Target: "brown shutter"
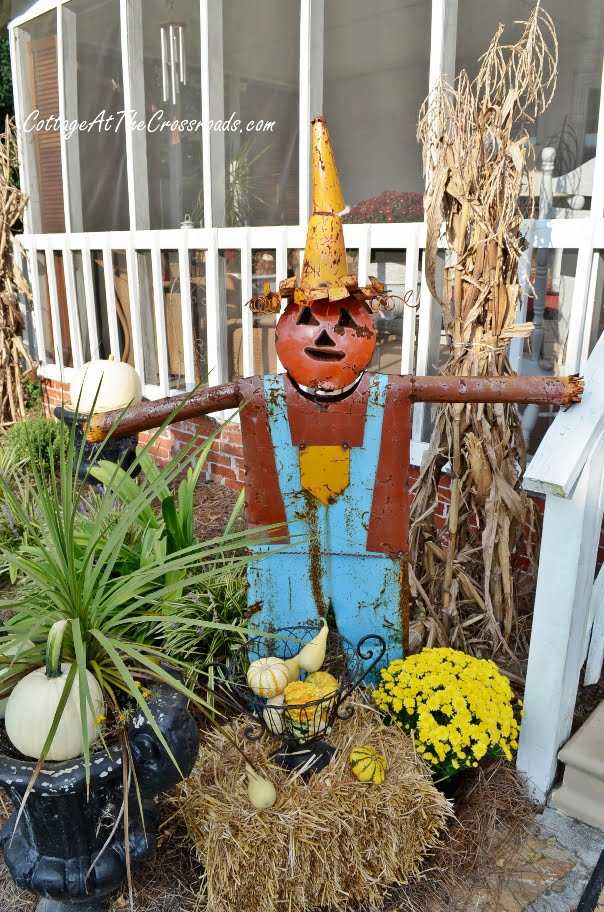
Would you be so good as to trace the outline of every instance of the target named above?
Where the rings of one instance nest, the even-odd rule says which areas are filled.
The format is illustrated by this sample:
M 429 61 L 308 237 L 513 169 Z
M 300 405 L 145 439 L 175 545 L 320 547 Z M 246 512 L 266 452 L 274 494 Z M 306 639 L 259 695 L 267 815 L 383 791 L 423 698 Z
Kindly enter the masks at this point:
M 34 133 L 39 187 L 41 222 L 40 228 L 42 233 L 65 232 L 64 206 L 61 161 L 60 131 L 42 130 Z M 39 116 L 42 120 L 59 115 L 57 48 L 56 34 L 39 39 L 31 39 L 31 70 L 32 106 L 39 111 Z

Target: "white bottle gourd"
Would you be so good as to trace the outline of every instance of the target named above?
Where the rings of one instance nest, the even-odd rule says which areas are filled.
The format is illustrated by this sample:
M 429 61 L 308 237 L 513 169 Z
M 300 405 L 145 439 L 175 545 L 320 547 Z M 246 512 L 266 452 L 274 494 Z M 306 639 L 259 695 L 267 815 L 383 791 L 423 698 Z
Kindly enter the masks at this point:
M 263 715 L 264 721 L 269 731 L 274 734 L 279 735 L 284 732 L 284 712 L 271 707 L 283 707 L 284 703 L 284 693 L 279 693 L 275 697 L 267 699 L 266 707 L 263 711 Z
M 40 759 L 64 690 L 71 664 L 61 662 L 63 637 L 67 621 L 62 619 L 52 626 L 48 636 L 46 655 L 46 668 L 37 669 L 21 679 L 12 692 L 7 702 L 5 723 L 7 736 L 16 749 L 29 758 Z M 80 713 L 79 680 L 76 675 L 51 744 L 44 758 L 49 761 L 61 761 L 76 758 L 82 754 L 84 746 Z M 94 709 L 94 715 L 87 705 L 86 721 L 88 740 L 91 745 L 98 740 L 101 731 L 96 717 L 104 714 L 104 703 L 101 689 L 96 679 L 90 672 L 85 671 Z
M 327 643 L 327 638 L 329 630 L 326 621 L 322 619 L 322 626 L 318 634 L 307 644 L 303 648 L 299 653 L 297 657 L 298 663 L 300 668 L 308 673 L 316 672 L 321 668 L 325 660 Z
M 252 805 L 258 809 L 266 809 L 273 806 L 276 802 L 277 794 L 276 788 L 272 782 L 256 773 L 249 764 L 246 764 L 246 771 L 248 778 L 248 797 Z
M 300 670 L 299 657 L 297 653 L 296 655 L 288 659 L 283 660 L 287 668 L 288 678 L 288 683 L 292 683 L 298 681 L 300 678 Z

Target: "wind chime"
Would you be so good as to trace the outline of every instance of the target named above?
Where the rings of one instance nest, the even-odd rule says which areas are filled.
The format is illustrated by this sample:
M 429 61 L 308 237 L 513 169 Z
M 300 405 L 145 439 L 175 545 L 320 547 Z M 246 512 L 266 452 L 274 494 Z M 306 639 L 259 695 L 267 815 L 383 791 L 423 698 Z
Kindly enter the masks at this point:
M 169 99 L 175 107 L 181 84 L 186 87 L 186 53 L 184 33 L 184 24 L 180 22 L 169 22 L 161 25 L 160 33 L 161 39 L 161 57 L 163 100 L 165 104 Z

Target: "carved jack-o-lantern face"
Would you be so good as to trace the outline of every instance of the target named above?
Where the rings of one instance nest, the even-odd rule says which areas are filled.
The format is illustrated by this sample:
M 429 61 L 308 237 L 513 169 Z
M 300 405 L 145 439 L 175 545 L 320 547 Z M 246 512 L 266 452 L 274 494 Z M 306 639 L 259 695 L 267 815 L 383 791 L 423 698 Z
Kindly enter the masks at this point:
M 300 307 L 293 303 L 289 304 L 280 319 L 277 327 L 276 346 L 277 355 L 290 376 L 299 385 L 327 392 L 332 392 L 351 385 L 367 367 L 371 360 L 376 341 L 376 333 L 371 316 L 363 304 L 350 297 L 340 301 L 314 305 L 312 310 L 307 306 Z

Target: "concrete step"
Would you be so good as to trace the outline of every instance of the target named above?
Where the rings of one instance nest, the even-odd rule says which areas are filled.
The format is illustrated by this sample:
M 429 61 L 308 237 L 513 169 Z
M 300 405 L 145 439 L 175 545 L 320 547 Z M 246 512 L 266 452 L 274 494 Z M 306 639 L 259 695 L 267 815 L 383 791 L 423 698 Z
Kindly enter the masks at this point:
M 559 811 L 586 823 L 604 830 L 604 700 L 570 740 L 563 746 L 558 755 L 559 760 L 565 764 L 565 771 L 562 785 L 552 793 L 551 804 Z

